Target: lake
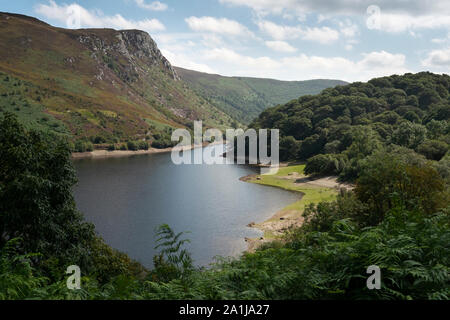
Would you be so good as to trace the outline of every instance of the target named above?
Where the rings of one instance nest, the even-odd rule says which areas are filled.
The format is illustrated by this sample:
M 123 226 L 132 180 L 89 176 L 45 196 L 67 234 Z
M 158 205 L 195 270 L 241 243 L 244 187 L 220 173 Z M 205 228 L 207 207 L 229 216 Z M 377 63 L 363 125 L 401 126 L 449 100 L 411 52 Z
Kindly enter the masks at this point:
M 109 245 L 127 254 L 147 267 L 152 268 L 152 258 L 156 254 L 154 230 L 162 224 L 168 224 L 175 232 L 190 231 L 186 236 L 192 242 L 186 246 L 191 253 L 196 265 L 205 266 L 212 262 L 215 256 L 237 256 L 248 248 L 244 238 L 260 237 L 262 233 L 258 230 L 246 226 L 252 222 L 262 222 L 287 205 L 299 199 L 300 195 L 275 188 L 239 181 L 242 176 L 258 173 L 259 169 L 242 165 L 176 165 L 172 162 L 170 153 L 163 153 L 119 158 L 87 159 L 74 161 L 79 181 L 74 190 L 77 206 L 87 220 L 95 225 L 97 231 Z M 189 151 L 190 155 L 195 152 L 215 153 L 209 148 L 214 148 L 216 155 L 223 153 L 224 146 L 217 145 Z

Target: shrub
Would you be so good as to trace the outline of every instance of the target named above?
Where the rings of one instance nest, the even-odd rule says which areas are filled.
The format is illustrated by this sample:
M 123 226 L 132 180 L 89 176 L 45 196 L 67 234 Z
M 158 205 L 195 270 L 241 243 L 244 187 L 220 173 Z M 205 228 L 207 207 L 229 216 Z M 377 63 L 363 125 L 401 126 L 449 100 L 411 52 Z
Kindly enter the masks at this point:
M 136 142 L 132 141 L 128 141 L 127 144 L 127 149 L 131 151 L 137 151 L 138 149 L 138 144 Z
M 83 153 L 81 152 L 86 152 L 86 146 L 84 142 L 82 141 L 76 141 L 75 145 L 74 146 L 74 151 L 76 152 Z
M 141 150 L 147 150 L 149 149 L 149 145 L 148 142 L 144 141 L 140 141 L 136 144 L 138 144 L 138 149 Z
M 94 147 L 92 143 L 91 142 L 87 142 L 86 145 L 86 150 L 87 152 L 91 152 L 94 151 Z
M 346 166 L 347 159 L 345 155 L 339 154 L 321 154 L 308 159 L 305 169 L 305 174 L 310 175 L 315 175 L 313 174 L 322 175 L 339 175 Z

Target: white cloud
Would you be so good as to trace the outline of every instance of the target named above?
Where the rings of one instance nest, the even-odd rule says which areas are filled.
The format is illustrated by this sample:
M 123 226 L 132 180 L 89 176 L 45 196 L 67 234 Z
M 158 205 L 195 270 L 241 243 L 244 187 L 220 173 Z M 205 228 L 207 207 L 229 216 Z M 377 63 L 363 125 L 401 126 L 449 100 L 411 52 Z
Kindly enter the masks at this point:
M 282 66 L 280 63 L 268 57 L 253 57 L 241 55 L 230 49 L 226 48 L 217 48 L 213 49 L 204 51 L 203 57 L 208 60 L 222 61 L 225 64 L 230 64 L 235 66 L 234 69 L 238 68 L 237 74 L 248 71 L 253 70 L 262 70 L 270 68 L 278 68 Z
M 210 73 L 212 74 L 217 73 L 216 71 L 207 65 L 200 63 L 193 62 L 191 58 L 187 55 L 183 53 L 176 53 L 166 49 L 161 49 L 162 54 L 170 61 L 172 65 L 182 67 L 187 69 L 194 70 L 201 72 Z
M 325 16 L 350 16 L 367 17 L 367 8 L 372 5 L 377 5 L 381 10 L 381 30 L 388 32 L 403 32 L 408 30 L 423 29 L 450 28 L 450 1 L 446 0 L 435 0 L 431 1 L 415 0 L 394 1 L 390 0 L 377 0 L 374 4 L 374 0 L 336 0 L 332 1 L 326 0 L 220 0 L 220 3 L 237 6 L 246 6 L 252 9 L 260 16 L 265 16 L 269 14 L 280 15 L 287 13 L 302 16 L 313 13 L 320 14 L 319 21 L 323 21 Z
M 442 14 L 416 16 L 405 14 L 391 13 L 382 13 L 380 17 L 380 29 L 387 32 L 396 33 L 404 32 L 409 30 L 426 29 L 450 28 L 450 20 L 449 15 L 440 15 Z
M 430 41 L 433 43 L 437 44 L 441 44 L 445 43 L 450 42 L 450 31 L 445 38 L 434 38 Z
M 339 38 L 339 32 L 328 27 L 324 27 L 318 28 L 319 27 L 315 27 L 313 28 L 308 28 L 302 32 L 302 39 L 312 41 L 318 42 L 322 44 L 329 44 L 338 40 Z
M 255 22 L 258 26 L 260 30 L 276 40 L 285 40 L 301 38 L 301 39 L 311 41 L 317 42 L 323 44 L 329 44 L 339 39 L 339 32 L 333 29 L 326 27 L 303 28 L 299 25 L 300 26 L 287 26 L 279 25 L 271 21 L 265 20 L 260 20 Z
M 204 17 L 196 17 L 192 16 L 185 19 L 186 22 L 191 30 L 199 32 L 206 32 L 226 35 L 237 36 L 253 36 L 253 34 L 248 28 L 236 21 L 224 18 Z
M 284 41 L 265 41 L 266 46 L 271 49 L 275 51 L 287 53 L 292 53 L 297 51 L 297 49 L 292 46 L 288 43 Z
M 450 48 L 445 48 L 447 49 L 434 50 L 430 52 L 429 53 L 427 57 L 427 58 L 422 61 L 422 65 L 426 67 L 435 67 L 440 68 L 445 67 L 450 68 Z
M 359 29 L 357 25 L 352 23 L 349 19 L 347 19 L 343 22 L 339 22 L 340 32 L 344 37 L 349 38 L 353 38 L 359 34 Z
M 286 80 L 300 80 L 326 78 L 333 79 L 340 79 L 350 81 L 365 81 L 375 77 L 384 76 L 394 74 L 403 74 L 411 71 L 405 67 L 405 56 L 400 54 L 393 54 L 383 51 L 364 54 L 360 60 L 354 61 L 341 57 L 325 57 L 302 54 L 290 57 L 286 57 L 279 59 L 274 59 L 266 56 L 258 57 L 252 57 L 240 54 L 232 50 L 225 48 L 218 48 L 210 50 L 205 50 L 199 58 L 203 61 L 208 61 L 208 65 L 214 65 L 218 72 L 225 75 L 233 75 L 272 78 Z
M 383 11 L 390 13 L 401 12 L 416 16 L 426 14 L 446 14 L 450 13 L 450 3 L 446 0 L 435 0 L 431 1 L 415 0 L 391 1 L 393 0 L 378 0 L 374 2 L 373 0 L 336 0 L 332 1 L 326 0 L 220 0 L 219 3 L 238 6 L 247 6 L 258 12 L 266 12 L 276 14 L 281 14 L 286 11 L 307 13 L 316 12 L 323 14 L 348 14 L 365 15 L 368 7 L 375 4 L 380 7 Z
M 397 69 L 402 68 L 405 64 L 406 59 L 405 55 L 401 54 L 392 54 L 387 52 L 383 50 L 379 52 L 372 52 L 367 54 L 363 54 L 364 59 L 360 61 L 364 66 L 376 68 L 390 68 Z
M 301 27 L 283 26 L 267 20 L 260 20 L 256 22 L 256 23 L 261 31 L 267 34 L 271 37 L 276 40 L 280 40 L 295 39 L 299 37 L 302 32 Z
M 155 1 L 149 4 L 148 4 L 143 0 L 135 0 L 136 4 L 141 8 L 153 11 L 164 11 L 168 9 L 168 6 L 164 3 L 158 2 L 160 1 Z
M 48 4 L 40 4 L 36 6 L 35 11 L 39 14 L 47 18 L 64 24 L 69 28 L 104 28 L 127 29 L 137 29 L 149 32 L 165 31 L 165 27 L 158 19 L 129 20 L 118 14 L 111 16 L 107 16 L 94 11 L 89 11 L 83 7 L 77 4 L 73 4 L 69 5 L 65 4 L 60 6 L 52 0 L 50 0 Z

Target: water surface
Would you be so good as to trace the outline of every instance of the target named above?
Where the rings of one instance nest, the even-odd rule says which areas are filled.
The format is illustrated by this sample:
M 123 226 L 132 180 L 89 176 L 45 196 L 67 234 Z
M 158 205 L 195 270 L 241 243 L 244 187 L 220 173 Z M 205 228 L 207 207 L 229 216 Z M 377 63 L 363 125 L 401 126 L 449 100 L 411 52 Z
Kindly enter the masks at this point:
M 250 222 L 262 222 L 284 207 L 298 199 L 300 195 L 274 188 L 243 182 L 238 178 L 251 174 L 257 173 L 256 168 L 234 165 L 176 165 L 172 163 L 170 153 L 117 158 L 75 160 L 79 182 L 74 191 L 78 208 L 85 216 L 87 220 L 95 224 L 96 229 L 109 245 L 126 253 L 131 257 L 148 267 L 152 267 L 152 258 L 156 252 L 154 234 L 155 228 L 162 224 L 169 224 L 176 232 L 191 231 L 187 236 L 191 241 L 188 247 L 197 265 L 206 265 L 213 261 L 213 256 L 236 256 L 246 249 L 245 237 L 261 237 L 261 232 L 255 229 L 246 227 Z M 223 150 L 223 146 L 210 146 L 205 149 L 210 153 L 210 148 L 218 149 L 218 153 Z M 191 152 L 203 152 L 199 149 Z

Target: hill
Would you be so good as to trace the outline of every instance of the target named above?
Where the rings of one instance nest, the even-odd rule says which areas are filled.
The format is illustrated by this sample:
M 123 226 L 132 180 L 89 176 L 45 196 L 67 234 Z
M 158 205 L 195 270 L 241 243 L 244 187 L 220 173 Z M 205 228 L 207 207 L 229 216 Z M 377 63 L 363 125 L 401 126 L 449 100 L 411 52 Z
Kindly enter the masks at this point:
M 339 174 L 343 180 L 351 180 L 357 178 L 366 158 L 378 151 L 403 154 L 412 161 L 424 156 L 430 160 L 439 161 L 447 154 L 450 142 L 450 76 L 424 72 L 416 74 L 409 74 L 372 79 L 367 83 L 358 83 L 327 89 L 318 95 L 301 97 L 283 105 L 266 110 L 250 125 L 255 128 L 273 128 L 280 129 L 280 157 L 284 160 L 309 160 L 305 172 L 312 174 Z M 445 170 L 450 170 L 449 160 L 447 156 L 443 160 L 449 167 Z
M 203 73 L 186 69 L 175 67 L 176 71 L 183 80 L 197 93 L 212 104 L 216 106 L 226 113 L 232 116 L 235 120 L 248 124 L 267 108 L 280 104 L 284 104 L 293 99 L 308 94 L 317 94 L 327 88 L 347 84 L 346 82 L 335 80 L 282 81 L 270 79 L 266 79 L 242 77 L 228 77 L 212 74 Z
M 222 127 L 230 125 L 232 121 L 225 113 L 219 110 L 188 88 L 148 34 L 142 31 L 134 30 L 90 29 L 70 30 L 54 27 L 31 17 L 0 12 L 0 110 L 14 112 L 26 126 L 49 128 L 54 131 L 73 135 L 74 140 L 89 140 L 96 143 L 109 143 L 131 140 L 161 140 L 163 146 L 167 143 L 170 131 L 174 128 L 192 126 L 192 120 L 203 120 L 207 126 Z

